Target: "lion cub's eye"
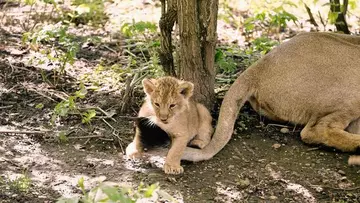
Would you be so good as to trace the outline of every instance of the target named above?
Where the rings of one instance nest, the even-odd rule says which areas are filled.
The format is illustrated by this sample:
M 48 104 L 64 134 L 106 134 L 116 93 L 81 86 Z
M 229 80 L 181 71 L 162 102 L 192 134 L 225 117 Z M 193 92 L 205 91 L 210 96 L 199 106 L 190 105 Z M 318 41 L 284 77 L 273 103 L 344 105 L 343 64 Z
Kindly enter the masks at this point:
M 159 103 L 154 103 L 156 107 L 160 107 Z
M 174 108 L 176 105 L 177 104 L 172 104 L 171 103 L 170 108 Z

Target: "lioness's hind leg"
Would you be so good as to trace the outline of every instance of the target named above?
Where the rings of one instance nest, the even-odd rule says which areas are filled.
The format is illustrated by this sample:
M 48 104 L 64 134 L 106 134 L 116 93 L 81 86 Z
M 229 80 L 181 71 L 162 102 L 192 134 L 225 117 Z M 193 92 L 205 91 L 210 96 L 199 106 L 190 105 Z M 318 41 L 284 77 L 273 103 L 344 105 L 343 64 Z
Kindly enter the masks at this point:
M 346 119 L 346 116 L 340 117 L 332 117 L 328 116 L 321 119 L 316 122 L 309 122 L 301 132 L 301 137 L 304 142 L 311 144 L 324 144 L 324 145 L 336 148 L 342 151 L 354 151 L 358 148 L 360 148 L 360 137 L 359 135 L 347 132 L 344 130 L 348 125 L 352 119 Z
M 212 133 L 213 133 L 213 129 L 211 124 L 212 120 L 212 118 L 209 111 L 208 112 L 207 108 L 200 104 L 197 104 L 197 108 L 199 115 L 199 121 L 200 123 L 198 133 L 195 137 L 190 143 L 190 146 L 195 146 L 201 149 L 203 148 L 210 142 Z

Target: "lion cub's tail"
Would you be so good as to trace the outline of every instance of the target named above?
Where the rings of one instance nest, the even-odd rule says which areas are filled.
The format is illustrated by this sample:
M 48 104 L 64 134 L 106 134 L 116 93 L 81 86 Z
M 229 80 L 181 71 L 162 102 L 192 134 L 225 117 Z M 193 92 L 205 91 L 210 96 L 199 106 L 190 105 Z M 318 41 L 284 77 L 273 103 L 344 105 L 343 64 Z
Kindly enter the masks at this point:
M 210 143 L 202 149 L 196 149 L 187 147 L 182 157 L 182 160 L 194 161 L 198 161 L 207 160 L 211 158 L 215 155 L 227 144 L 231 137 L 233 133 L 235 122 L 239 113 L 240 109 L 252 94 L 253 94 L 252 79 L 249 75 L 249 71 L 247 70 L 238 77 L 227 92 L 223 100 L 220 111 L 218 121 L 215 132 Z

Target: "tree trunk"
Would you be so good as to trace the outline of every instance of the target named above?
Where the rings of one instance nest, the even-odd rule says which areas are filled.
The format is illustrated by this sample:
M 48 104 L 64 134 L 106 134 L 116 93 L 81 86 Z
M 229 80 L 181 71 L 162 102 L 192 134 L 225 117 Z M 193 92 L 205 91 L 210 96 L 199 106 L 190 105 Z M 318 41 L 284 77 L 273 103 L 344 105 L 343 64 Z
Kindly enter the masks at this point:
M 212 109 L 214 98 L 215 69 L 214 65 L 215 49 L 217 38 L 216 30 L 217 22 L 218 0 L 162 0 L 162 16 L 160 21 L 161 37 L 161 51 L 160 57 L 164 70 L 167 75 L 176 75 L 178 78 L 193 82 L 195 86 L 193 99 L 198 102 L 204 104 L 207 108 Z M 175 12 L 179 29 L 180 43 L 178 51 L 177 49 L 178 62 L 176 71 L 175 71 L 172 52 L 171 35 L 174 19 Z
M 177 18 L 176 4 L 176 0 L 161 0 L 162 6 L 162 14 L 159 23 L 161 38 L 161 42 L 159 54 L 160 61 L 163 67 L 163 69 L 166 75 L 168 75 L 176 77 L 176 75 L 173 56 L 172 54 L 173 50 L 172 46 L 172 30 L 174 25 Z
M 214 59 L 217 36 L 216 31 L 217 22 L 218 0 L 177 0 L 178 6 L 178 18 L 180 41 L 180 47 L 178 51 L 179 59 L 179 78 L 193 82 L 195 86 L 194 95 L 195 100 L 203 104 L 210 109 L 212 109 L 214 98 L 214 90 L 215 76 Z

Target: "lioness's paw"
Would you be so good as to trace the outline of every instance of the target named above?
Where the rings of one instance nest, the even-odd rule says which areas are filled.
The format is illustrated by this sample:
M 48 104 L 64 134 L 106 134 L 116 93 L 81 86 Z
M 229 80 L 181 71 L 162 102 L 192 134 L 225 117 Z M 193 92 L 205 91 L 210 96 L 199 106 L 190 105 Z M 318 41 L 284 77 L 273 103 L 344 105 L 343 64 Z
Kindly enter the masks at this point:
M 182 166 L 178 165 L 171 165 L 167 163 L 165 163 L 164 166 L 164 172 L 167 174 L 180 174 L 184 172 L 184 170 Z
M 135 144 L 133 143 L 131 143 L 127 146 L 126 151 L 126 156 L 132 159 L 139 158 L 141 155 L 141 151 L 137 149 L 136 148 Z
M 199 139 L 195 139 L 190 142 L 190 146 L 194 146 L 199 148 L 202 149 L 210 142 L 208 141 L 204 141 Z

